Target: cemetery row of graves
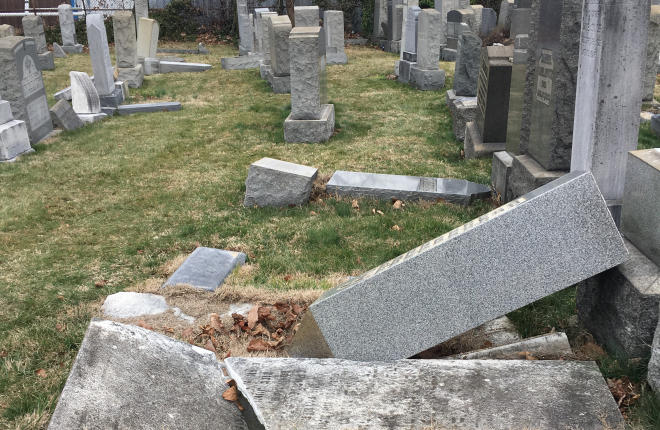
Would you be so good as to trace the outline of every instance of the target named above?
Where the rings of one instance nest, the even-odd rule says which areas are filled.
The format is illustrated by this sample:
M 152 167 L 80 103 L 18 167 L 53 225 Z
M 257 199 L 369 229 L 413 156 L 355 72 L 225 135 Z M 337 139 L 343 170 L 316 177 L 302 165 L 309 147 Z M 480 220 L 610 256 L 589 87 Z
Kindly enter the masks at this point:
M 660 5 L 563 0 L 504 0 L 498 12 L 465 0 L 436 0 L 434 8 L 421 9 L 414 1 L 376 0 L 372 38 L 345 40 L 343 12 L 296 5 L 290 17 L 237 0 L 239 46 L 159 43 L 159 25 L 143 0 L 130 11 L 113 12 L 114 46 L 108 43 L 103 14 L 86 14 L 87 41 L 76 40 L 74 7 L 58 6 L 62 42 L 47 46 L 42 18 L 34 14 L 23 17 L 23 37 L 7 24 L 0 27 L 0 183 L 5 191 L 0 213 L 0 428 L 140 428 L 307 429 L 579 428 L 584 429 L 655 428 L 660 425 L 660 203 L 660 117 L 654 97 L 660 54 Z M 487 36 L 504 31 L 510 35 L 506 42 L 484 46 Z

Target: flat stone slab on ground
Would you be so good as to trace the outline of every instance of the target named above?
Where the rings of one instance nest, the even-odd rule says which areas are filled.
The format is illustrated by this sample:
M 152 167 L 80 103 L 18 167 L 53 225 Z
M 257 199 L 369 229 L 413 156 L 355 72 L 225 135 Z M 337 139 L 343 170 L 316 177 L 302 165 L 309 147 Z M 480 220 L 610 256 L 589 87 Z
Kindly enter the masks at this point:
M 48 428 L 52 430 L 121 428 L 126 429 L 172 429 L 176 428 L 203 429 L 211 428 L 247 430 L 246 425 L 236 405 L 223 399 L 222 394 L 228 387 L 222 368 L 214 353 L 142 328 L 94 318 L 90 324 Z
M 117 113 L 120 115 L 128 115 L 138 113 L 168 112 L 179 111 L 182 107 L 180 102 L 161 102 L 159 103 L 148 103 L 140 104 L 122 105 L 117 108 Z
M 244 207 L 286 207 L 290 205 L 303 205 L 308 202 L 311 192 L 313 183 L 318 173 L 318 169 L 284 161 L 268 158 L 263 158 L 250 165 L 246 185 L 246 194 L 244 202 Z
M 529 356 L 539 359 L 548 360 L 555 360 L 569 358 L 575 358 L 565 333 L 559 332 L 530 338 L 517 342 L 505 345 L 479 350 L 444 358 L 445 359 L 490 359 L 503 360 L 520 359 L 525 360 Z
M 170 277 L 163 285 L 163 288 L 180 284 L 188 285 L 208 291 L 214 291 L 220 286 L 235 267 L 244 264 L 246 257 L 244 253 L 236 252 L 204 247 L 198 247 Z
M 365 363 L 331 359 L 243 358 L 231 357 L 226 360 L 227 370 L 265 428 L 270 430 L 367 429 L 379 430 L 440 428 L 445 429 L 521 429 L 550 430 L 574 428 L 587 429 L 620 428 L 624 421 L 596 364 L 592 362 L 559 361 L 437 360 L 407 360 Z
M 394 175 L 356 172 L 336 171 L 326 186 L 328 194 L 336 194 L 340 196 L 347 196 L 372 197 L 383 200 L 389 200 L 393 198 L 409 201 L 421 199 L 434 201 L 440 197 L 449 202 L 467 206 L 477 199 L 491 198 L 491 191 L 490 187 L 460 179 L 449 179 Z
M 174 73 L 197 72 L 203 72 L 211 69 L 212 65 L 208 64 L 196 63 L 187 63 L 167 61 L 160 60 L 160 74 L 169 73 Z
M 573 172 L 524 196 L 326 292 L 309 307 L 288 350 L 289 355 L 295 357 L 340 358 L 365 361 L 407 358 L 487 322 L 624 262 L 628 259 L 628 252 L 591 173 Z M 355 325 L 354 315 L 360 315 L 359 330 Z M 417 335 L 411 336 L 411 326 Z
M 116 318 L 131 318 L 146 315 L 155 315 L 163 313 L 170 309 L 170 307 L 163 296 L 147 293 L 125 292 L 120 292 L 108 296 L 101 308 L 106 316 Z

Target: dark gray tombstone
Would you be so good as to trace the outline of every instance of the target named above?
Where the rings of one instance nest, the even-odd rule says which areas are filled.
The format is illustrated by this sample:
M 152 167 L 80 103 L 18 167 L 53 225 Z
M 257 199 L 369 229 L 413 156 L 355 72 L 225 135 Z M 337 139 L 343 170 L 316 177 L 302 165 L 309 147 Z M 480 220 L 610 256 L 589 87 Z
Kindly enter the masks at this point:
M 486 143 L 495 142 L 506 142 L 507 123 L 511 78 L 512 64 L 510 60 L 511 52 L 511 47 L 497 46 L 490 46 L 482 49 L 481 63 L 478 86 L 478 102 L 476 120 L 478 130 L 481 136 L 481 140 Z
M 491 33 L 493 29 L 497 26 L 497 14 L 494 9 L 490 8 L 482 8 L 482 15 L 480 33 L 481 37 L 486 36 Z
M 462 14 L 457 10 L 452 10 L 447 13 L 447 48 L 450 49 L 456 50 L 458 46 L 458 38 L 460 34 L 461 29 L 460 25 L 462 22 Z

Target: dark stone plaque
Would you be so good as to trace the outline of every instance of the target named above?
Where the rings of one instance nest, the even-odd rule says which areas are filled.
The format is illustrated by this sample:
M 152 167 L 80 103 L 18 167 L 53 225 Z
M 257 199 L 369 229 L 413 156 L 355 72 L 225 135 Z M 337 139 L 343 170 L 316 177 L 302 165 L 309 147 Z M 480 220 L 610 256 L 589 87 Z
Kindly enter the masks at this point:
M 512 68 L 513 46 L 490 46 L 482 49 L 482 55 L 478 86 L 478 102 L 476 120 L 478 129 L 484 143 L 495 143 L 506 142 L 509 102 Z

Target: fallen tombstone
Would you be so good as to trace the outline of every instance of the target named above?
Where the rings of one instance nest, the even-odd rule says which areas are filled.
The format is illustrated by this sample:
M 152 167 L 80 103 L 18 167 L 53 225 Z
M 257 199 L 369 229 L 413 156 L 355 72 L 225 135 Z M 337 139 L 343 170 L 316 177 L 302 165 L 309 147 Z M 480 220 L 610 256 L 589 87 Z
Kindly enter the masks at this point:
M 451 203 L 460 204 L 466 206 L 478 199 L 490 198 L 491 194 L 490 187 L 460 179 L 449 179 L 407 176 L 356 172 L 336 171 L 326 186 L 328 194 L 335 194 L 339 196 L 372 197 L 383 200 L 388 200 L 394 198 L 408 201 L 421 199 L 434 201 L 439 198 Z
M 254 68 L 259 68 L 261 61 L 259 57 L 255 55 L 244 55 L 246 56 L 229 57 L 225 57 L 221 58 L 221 65 L 222 69 L 227 70 L 240 70 Z
M 246 185 L 246 193 L 243 207 L 286 207 L 290 205 L 303 205 L 308 202 L 313 184 L 319 169 L 269 158 L 263 158 L 250 165 Z
M 513 359 L 528 360 L 535 360 L 539 359 L 548 360 L 555 360 L 575 357 L 565 333 L 559 332 L 535 337 L 509 344 L 442 358 L 451 360 L 458 359 L 486 359 L 509 360 Z
M 159 69 L 159 73 L 163 74 L 168 73 L 174 73 L 197 72 L 203 72 L 212 68 L 211 64 L 191 63 L 187 63 L 167 61 L 160 61 Z
M 55 42 L 54 44 L 53 42 L 53 50 L 54 58 L 64 58 L 68 56 L 64 50 L 63 51 L 60 45 Z
M 127 292 L 120 292 L 108 296 L 101 308 L 105 316 L 116 318 L 130 318 L 145 315 L 155 315 L 163 313 L 170 309 L 170 307 L 163 296 L 145 293 Z
M 167 48 L 167 49 L 158 48 L 157 53 L 180 54 L 208 54 L 209 52 L 207 48 L 200 42 L 197 49 L 171 49 Z
M 10 104 L 8 101 L 0 99 L 0 162 L 14 162 L 19 155 L 35 151 L 31 147 L 26 123 L 24 121 L 14 120 Z
M 420 429 L 427 428 L 458 429 L 533 429 L 537 430 L 577 428 L 584 429 L 621 428 L 625 422 L 596 364 L 592 362 L 564 361 L 428 360 L 407 360 L 365 363 L 331 359 L 243 358 L 231 357 L 225 360 L 228 371 L 263 426 L 268 430 L 349 429 Z
M 84 125 L 82 121 L 69 103 L 65 100 L 59 100 L 50 110 L 53 123 L 63 130 L 74 130 L 83 127 Z
M 163 285 L 163 288 L 181 284 L 188 285 L 208 291 L 215 291 L 231 273 L 234 268 L 245 263 L 246 255 L 243 253 L 204 247 L 198 247 L 191 254 Z
M 356 360 L 389 360 L 409 357 L 489 321 L 626 261 L 629 256 L 591 173 L 573 172 L 520 198 L 326 292 L 309 307 L 288 351 L 293 357 L 340 358 Z M 360 315 L 361 322 L 358 330 L 351 315 Z M 410 327 L 425 335 L 409 336 Z
M 117 108 L 118 115 L 128 115 L 138 113 L 168 112 L 177 111 L 181 110 L 181 102 L 161 102 L 159 103 L 148 103 L 140 104 L 122 105 Z
M 83 72 L 73 71 L 69 73 L 71 81 L 71 91 L 72 105 L 73 109 L 83 123 L 90 123 L 102 120 L 108 116 L 100 110 L 102 109 L 100 98 L 93 82 L 87 74 Z
M 221 366 L 214 353 L 142 328 L 94 318 L 90 324 L 49 425 L 48 430 L 95 428 L 157 429 L 166 428 L 214 428 L 248 430 L 237 406 L 223 399 L 222 394 L 229 388 Z

